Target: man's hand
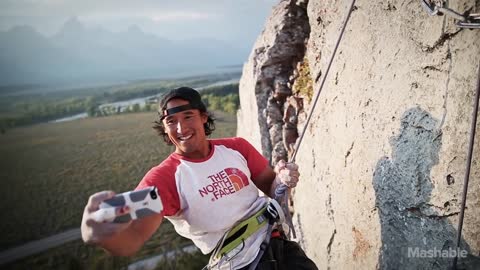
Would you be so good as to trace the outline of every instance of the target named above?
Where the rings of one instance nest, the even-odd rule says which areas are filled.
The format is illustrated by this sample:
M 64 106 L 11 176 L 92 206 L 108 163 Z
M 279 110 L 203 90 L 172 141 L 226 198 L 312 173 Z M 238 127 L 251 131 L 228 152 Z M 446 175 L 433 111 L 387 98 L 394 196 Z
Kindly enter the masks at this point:
M 112 191 L 103 191 L 94 194 L 90 197 L 86 206 L 84 210 L 83 216 L 81 224 L 81 230 L 82 238 L 85 243 L 98 243 L 126 229 L 130 225 L 132 221 L 125 223 L 118 223 L 96 222 L 93 213 L 98 210 L 101 202 L 107 199 L 112 198 L 116 194 Z M 115 208 L 115 215 L 117 216 L 127 214 L 129 210 L 127 206 Z
M 299 180 L 300 175 L 298 171 L 298 167 L 299 166 L 294 163 L 288 163 L 283 160 L 280 160 L 276 165 L 274 169 L 275 174 L 276 172 L 276 177 L 275 182 L 277 182 L 277 184 L 283 184 L 289 187 L 290 188 L 292 188 L 296 186 Z

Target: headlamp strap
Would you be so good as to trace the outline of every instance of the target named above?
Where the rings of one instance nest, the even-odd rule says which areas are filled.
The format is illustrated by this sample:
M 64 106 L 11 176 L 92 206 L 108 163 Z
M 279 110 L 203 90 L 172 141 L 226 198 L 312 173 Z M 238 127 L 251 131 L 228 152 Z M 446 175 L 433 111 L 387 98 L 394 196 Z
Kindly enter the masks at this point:
M 164 110 L 163 113 L 162 119 L 166 117 L 167 116 L 180 112 L 188 110 L 194 109 L 191 104 L 187 104 L 179 106 Z

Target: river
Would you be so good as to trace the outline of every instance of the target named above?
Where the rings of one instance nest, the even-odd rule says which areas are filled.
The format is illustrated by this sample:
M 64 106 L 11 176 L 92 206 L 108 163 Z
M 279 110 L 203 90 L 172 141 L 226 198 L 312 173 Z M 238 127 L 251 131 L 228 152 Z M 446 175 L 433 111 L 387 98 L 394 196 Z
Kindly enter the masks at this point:
M 116 111 L 120 112 L 124 112 L 128 107 L 137 104 L 141 107 L 145 107 L 147 100 L 154 99 L 158 97 L 158 95 L 151 96 L 144 97 L 136 98 L 128 100 L 109 103 L 100 104 L 99 109 L 102 109 L 107 107 L 116 108 Z M 88 117 L 88 114 L 85 112 L 70 116 L 57 119 L 48 122 L 51 123 L 57 123 L 69 121 L 86 118 Z M 195 88 L 199 91 L 210 87 L 226 85 L 240 82 L 239 79 L 232 79 L 230 80 L 220 81 L 204 86 Z

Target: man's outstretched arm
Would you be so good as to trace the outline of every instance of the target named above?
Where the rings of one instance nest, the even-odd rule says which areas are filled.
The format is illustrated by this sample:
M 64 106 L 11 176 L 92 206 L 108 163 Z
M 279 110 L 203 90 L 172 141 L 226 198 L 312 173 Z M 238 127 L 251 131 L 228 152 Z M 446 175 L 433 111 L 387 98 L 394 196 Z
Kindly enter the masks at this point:
M 111 191 L 104 191 L 91 195 L 85 208 L 81 224 L 81 228 L 82 238 L 85 243 L 94 244 L 103 248 L 113 255 L 120 256 L 131 256 L 137 252 L 159 227 L 164 217 L 159 214 L 145 217 L 141 219 L 134 220 L 127 223 L 118 223 L 98 222 L 94 220 L 93 213 L 98 210 L 101 202 L 112 197 L 116 194 Z M 116 215 L 122 215 L 128 213 L 128 207 L 120 207 L 116 209 Z

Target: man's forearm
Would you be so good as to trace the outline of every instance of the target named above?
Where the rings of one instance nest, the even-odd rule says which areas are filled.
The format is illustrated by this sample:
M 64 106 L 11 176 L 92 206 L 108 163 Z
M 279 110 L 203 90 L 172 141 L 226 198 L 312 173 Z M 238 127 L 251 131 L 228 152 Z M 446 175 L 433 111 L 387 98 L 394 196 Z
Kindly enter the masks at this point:
M 129 227 L 113 236 L 99 242 L 98 245 L 105 249 L 113 255 L 122 256 L 129 256 L 134 255 L 153 234 L 159 227 L 163 220 L 163 216 L 159 215 L 151 215 L 149 216 L 135 220 L 131 223 Z
M 131 256 L 135 254 L 139 250 L 143 244 L 142 238 L 134 227 L 134 223 L 127 228 L 127 229 L 116 234 L 108 238 L 97 243 L 101 247 L 107 251 L 111 254 L 115 256 Z

